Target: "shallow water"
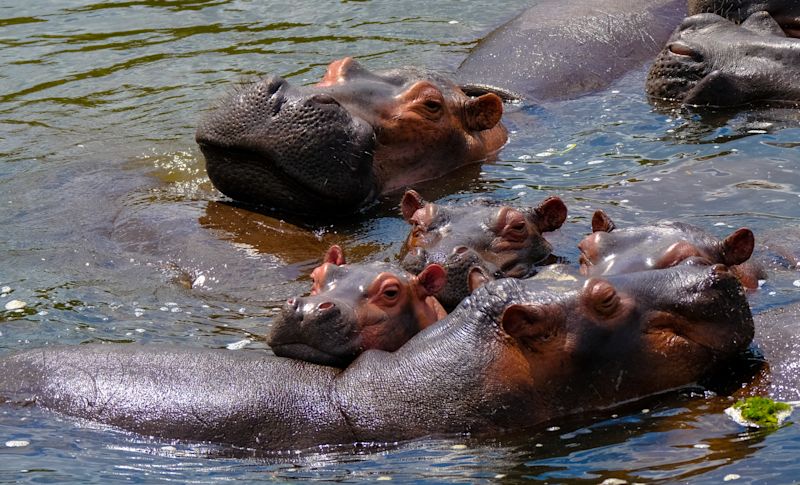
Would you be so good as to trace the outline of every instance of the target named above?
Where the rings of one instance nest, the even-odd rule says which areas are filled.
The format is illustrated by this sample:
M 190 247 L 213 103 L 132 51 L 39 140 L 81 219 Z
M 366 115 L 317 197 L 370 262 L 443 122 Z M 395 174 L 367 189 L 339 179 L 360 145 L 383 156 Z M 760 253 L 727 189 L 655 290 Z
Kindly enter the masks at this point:
M 314 82 L 332 59 L 352 54 L 372 69 L 414 64 L 452 72 L 477 40 L 528 2 L 512 0 L 499 12 L 492 2 L 437 1 L 429 5 L 385 0 L 328 2 L 229 1 L 17 2 L 0 0 L 0 345 L 3 353 L 46 345 L 94 342 L 167 343 L 203 347 L 238 347 L 264 353 L 263 336 L 282 300 L 308 290 L 307 274 L 331 243 L 341 244 L 351 260 L 394 259 L 407 230 L 392 197 L 357 219 L 326 225 L 284 221 L 227 205 L 205 178 L 202 158 L 192 138 L 200 114 L 234 85 L 271 71 L 301 83 Z M 22 439 L 28 446 L 0 448 L 0 481 L 73 481 L 106 483 L 110 480 L 204 482 L 223 480 L 439 481 L 468 482 L 519 479 L 548 482 L 601 482 L 610 477 L 629 481 L 788 482 L 800 476 L 798 427 L 791 424 L 773 432 L 747 432 L 721 414 L 729 399 L 695 394 L 688 390 L 560 422 L 522 436 L 502 436 L 492 440 L 470 438 L 426 439 L 390 446 L 309 450 L 281 455 L 229 458 L 231 451 L 205 445 L 156 441 L 71 420 L 34 408 L 0 408 L 0 443 Z M 603 207 L 621 226 L 668 217 L 698 224 L 720 235 L 746 225 L 759 235 L 773 230 L 791 245 L 800 225 L 800 124 L 796 110 L 782 109 L 709 114 L 655 111 L 643 97 L 644 66 L 604 92 L 560 104 L 510 107 L 507 119 L 513 137 L 496 162 L 464 171 L 419 189 L 429 200 L 456 201 L 480 195 L 527 205 L 557 193 L 571 209 L 568 224 L 551 238 L 560 255 L 576 260 L 575 244 L 588 229 L 593 210 Z M 759 312 L 800 299 L 798 273 L 778 272 L 750 300 Z M 21 311 L 3 309 L 12 299 L 27 303 Z

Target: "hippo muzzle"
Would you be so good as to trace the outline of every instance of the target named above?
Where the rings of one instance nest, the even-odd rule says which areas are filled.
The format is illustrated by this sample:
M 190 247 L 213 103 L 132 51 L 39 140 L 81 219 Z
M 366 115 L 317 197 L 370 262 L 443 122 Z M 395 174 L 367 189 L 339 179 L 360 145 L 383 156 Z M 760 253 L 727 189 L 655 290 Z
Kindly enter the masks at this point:
M 233 199 L 254 204 L 268 204 L 275 208 L 306 214 L 318 212 L 320 208 L 335 204 L 340 208 L 355 209 L 374 197 L 375 184 L 372 163 L 376 137 L 370 124 L 348 112 L 331 95 L 311 88 L 301 89 L 292 88 L 282 77 L 268 77 L 237 91 L 203 119 L 196 132 L 196 139 L 206 159 L 206 167 L 210 179 L 219 190 Z
M 277 356 L 288 357 L 335 367 L 343 367 L 359 353 L 358 341 L 352 337 L 357 331 L 356 319 L 353 310 L 347 305 L 333 299 L 313 297 L 303 298 L 291 298 L 285 304 L 274 325 L 268 344 Z M 315 337 L 325 338 L 324 342 L 317 341 Z M 313 334 L 314 338 L 307 337 Z

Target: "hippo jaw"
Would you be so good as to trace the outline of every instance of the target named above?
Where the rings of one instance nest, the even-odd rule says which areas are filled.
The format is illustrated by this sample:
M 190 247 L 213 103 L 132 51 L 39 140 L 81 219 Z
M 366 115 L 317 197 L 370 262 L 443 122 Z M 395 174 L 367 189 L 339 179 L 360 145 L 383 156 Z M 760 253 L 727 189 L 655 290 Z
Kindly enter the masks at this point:
M 207 172 L 213 184 L 226 195 L 239 201 L 256 204 L 267 204 L 275 208 L 302 214 L 325 212 L 333 206 L 339 209 L 352 210 L 375 198 L 376 189 L 372 163 L 375 135 L 370 125 L 350 113 L 329 96 L 321 93 L 303 94 L 291 88 L 281 77 L 263 79 L 236 92 L 202 120 L 197 130 L 196 139 L 206 159 Z

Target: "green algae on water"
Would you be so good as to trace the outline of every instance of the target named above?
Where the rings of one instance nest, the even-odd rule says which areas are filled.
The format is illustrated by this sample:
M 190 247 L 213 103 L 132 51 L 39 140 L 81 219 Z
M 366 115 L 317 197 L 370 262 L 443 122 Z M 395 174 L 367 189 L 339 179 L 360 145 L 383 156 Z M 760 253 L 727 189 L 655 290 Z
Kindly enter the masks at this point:
M 739 401 L 724 411 L 735 421 L 745 426 L 764 428 L 775 428 L 781 425 L 784 420 L 791 414 L 793 407 L 787 403 L 776 401 L 766 397 L 754 396 Z

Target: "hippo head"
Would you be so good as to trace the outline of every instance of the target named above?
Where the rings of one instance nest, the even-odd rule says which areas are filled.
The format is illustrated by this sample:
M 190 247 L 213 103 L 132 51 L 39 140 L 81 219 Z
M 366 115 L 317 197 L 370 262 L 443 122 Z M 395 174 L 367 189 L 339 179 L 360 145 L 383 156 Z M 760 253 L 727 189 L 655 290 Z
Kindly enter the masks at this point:
M 494 353 L 492 375 L 506 387 L 524 389 L 519 399 L 534 397 L 541 402 L 574 401 L 574 406 L 591 406 L 609 402 L 618 402 L 697 382 L 716 366 L 745 350 L 753 338 L 753 323 L 746 297 L 736 278 L 722 264 L 710 267 L 681 265 L 672 268 L 599 278 L 564 280 L 557 283 L 535 277 L 523 280 L 501 280 L 489 283 L 469 297 L 458 311 L 479 305 L 485 293 L 505 295 L 508 303 L 497 323 L 507 350 Z M 477 313 L 489 313 L 484 309 Z
M 197 129 L 196 139 L 205 156 L 208 175 L 218 189 L 233 199 L 305 214 L 342 213 L 359 208 L 384 193 L 418 182 L 435 178 L 466 164 L 484 160 L 506 142 L 506 129 L 499 123 L 503 110 L 501 98 L 491 93 L 471 98 L 444 76 L 412 67 L 372 73 L 349 57 L 331 63 L 322 80 L 313 86 L 295 87 L 279 76 L 268 77 L 239 89 L 206 116 Z
M 416 277 L 392 265 L 381 263 L 358 265 L 347 265 L 341 249 L 333 245 L 326 254 L 323 264 L 312 272 L 313 286 L 309 297 L 289 298 L 273 327 L 268 343 L 276 355 L 294 358 L 322 365 L 345 367 L 361 353 L 369 349 L 394 351 L 419 331 L 444 317 L 446 313 L 432 295 L 444 287 L 446 274 L 439 265 L 429 265 Z
M 534 265 L 551 255 L 552 247 L 542 234 L 559 228 L 566 219 L 567 209 L 559 197 L 548 197 L 535 208 L 519 209 L 504 205 L 491 205 L 484 200 L 465 206 L 446 206 L 425 202 L 417 192 L 410 190 L 405 193 L 401 203 L 402 212 L 405 219 L 412 227 L 405 246 L 406 253 L 400 265 L 413 273 L 420 271 L 428 264 L 436 263 L 443 265 L 447 272 L 449 282 L 436 296 L 446 309 L 452 309 L 473 290 L 489 280 L 500 277 L 522 278 L 534 273 Z
M 780 26 L 767 12 L 761 11 L 750 16 L 740 26 L 715 14 L 700 14 L 686 18 L 673 34 L 649 71 L 646 86 L 648 96 L 655 101 L 663 100 L 689 105 L 720 106 L 734 106 L 757 100 L 796 102 L 800 100 L 800 85 L 797 81 L 800 63 L 800 40 L 787 38 Z
M 713 13 L 724 17 L 736 23 L 741 23 L 756 12 L 766 11 L 775 19 L 787 36 L 792 37 L 800 37 L 800 3 L 796 0 L 688 0 L 688 15 L 693 15 L 703 13 Z
M 664 221 L 656 224 L 615 230 L 615 224 L 601 209 L 594 213 L 592 220 L 592 233 L 579 243 L 581 271 L 583 275 L 609 275 L 672 267 L 690 259 L 694 262 L 708 265 L 721 264 L 729 266 L 740 265 L 749 259 L 754 247 L 754 235 L 748 228 L 740 228 L 721 240 L 714 237 L 697 227 L 684 223 Z

